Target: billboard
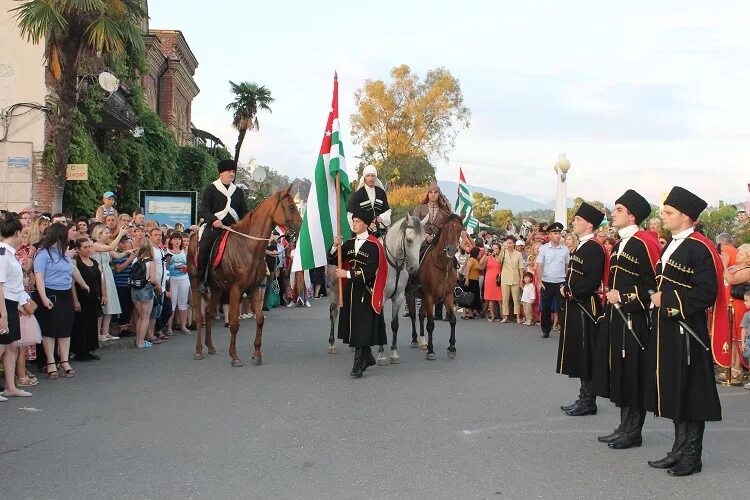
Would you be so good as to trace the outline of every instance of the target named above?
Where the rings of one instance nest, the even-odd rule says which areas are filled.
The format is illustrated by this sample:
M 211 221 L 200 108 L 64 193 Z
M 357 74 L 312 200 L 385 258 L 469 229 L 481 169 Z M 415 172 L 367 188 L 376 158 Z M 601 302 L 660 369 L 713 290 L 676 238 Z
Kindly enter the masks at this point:
M 175 223 L 181 223 L 187 228 L 196 223 L 197 219 L 197 192 L 193 191 L 169 191 L 148 190 L 139 192 L 140 205 L 143 210 L 146 220 L 153 220 L 159 223 L 160 225 L 165 224 L 170 227 L 174 227 Z

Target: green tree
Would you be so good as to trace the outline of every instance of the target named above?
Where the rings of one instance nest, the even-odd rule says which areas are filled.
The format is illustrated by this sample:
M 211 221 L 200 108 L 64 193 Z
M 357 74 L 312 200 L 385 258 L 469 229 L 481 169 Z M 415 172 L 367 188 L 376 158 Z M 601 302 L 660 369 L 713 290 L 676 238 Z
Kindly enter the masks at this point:
M 233 120 L 232 125 L 238 132 L 238 139 L 235 147 L 234 162 L 238 161 L 242 145 L 248 130 L 259 130 L 259 122 L 257 116 L 258 111 L 272 111 L 269 105 L 274 102 L 270 90 L 253 82 L 242 82 L 238 84 L 230 81 L 231 90 L 234 95 L 234 101 L 230 103 L 226 106 L 226 110 L 233 112 Z
M 363 151 L 361 158 L 363 162 L 386 166 L 397 165 L 403 179 L 405 175 L 402 166 L 397 163 L 398 158 L 446 158 L 453 147 L 458 130 L 469 126 L 471 112 L 464 105 L 462 91 L 458 80 L 445 68 L 438 68 L 428 71 L 423 82 L 406 64 L 391 69 L 392 82 L 388 83 L 381 80 L 366 80 L 363 86 L 355 92 L 356 113 L 351 116 L 353 142 L 361 144 Z
M 472 193 L 473 203 L 473 214 L 476 219 L 485 224 L 492 225 L 492 213 L 498 201 L 493 197 L 483 195 L 482 193 L 477 191 L 477 192 Z
M 78 77 L 87 73 L 84 68 L 98 66 L 102 56 L 125 53 L 129 49 L 141 53 L 145 52 L 141 24 L 146 17 L 145 2 L 137 0 L 23 0 L 11 11 L 16 14 L 21 36 L 34 43 L 45 42 L 45 53 L 52 79 L 52 86 L 57 97 L 56 108 L 49 116 L 52 124 L 54 144 L 52 173 L 57 187 L 55 204 L 59 205 L 62 201 L 65 185 L 66 166 L 69 160 L 74 116 L 79 96 Z
M 731 204 L 726 204 L 721 200 L 718 207 L 706 210 L 701 214 L 700 219 L 704 234 L 713 241 L 717 235 L 723 232 L 732 233 L 735 219 L 737 214 L 737 209 L 735 205 Z
M 568 226 L 570 226 L 574 217 L 576 212 L 584 201 L 598 209 L 603 211 L 606 208 L 602 202 L 595 200 L 591 201 L 585 200 L 580 197 L 576 197 L 574 201 L 573 205 L 567 212 Z
M 492 212 L 492 227 L 505 231 L 505 229 L 507 226 L 508 222 L 512 221 L 514 216 L 512 211 L 508 209 L 500 209 Z

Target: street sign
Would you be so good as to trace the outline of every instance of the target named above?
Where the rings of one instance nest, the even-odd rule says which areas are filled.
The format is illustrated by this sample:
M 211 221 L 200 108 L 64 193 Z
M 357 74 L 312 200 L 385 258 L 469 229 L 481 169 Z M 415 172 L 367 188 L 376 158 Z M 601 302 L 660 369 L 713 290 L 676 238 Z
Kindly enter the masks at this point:
M 11 157 L 8 157 L 7 162 L 7 166 L 10 168 L 27 168 L 31 166 L 31 159 L 28 157 L 22 157 L 15 156 Z
M 67 164 L 66 175 L 66 181 L 88 181 L 88 164 Z

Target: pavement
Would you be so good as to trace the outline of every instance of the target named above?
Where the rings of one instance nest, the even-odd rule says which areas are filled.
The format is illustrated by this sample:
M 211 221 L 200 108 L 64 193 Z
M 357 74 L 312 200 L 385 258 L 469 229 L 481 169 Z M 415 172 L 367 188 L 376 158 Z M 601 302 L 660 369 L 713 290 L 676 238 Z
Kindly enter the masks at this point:
M 249 363 L 254 327 L 252 320 L 242 321 L 238 347 L 246 366 L 232 369 L 227 352 L 229 331 L 215 321 L 217 355 L 193 361 L 195 336 L 177 336 L 166 343 L 147 350 L 123 349 L 122 345 L 101 350 L 102 361 L 76 364 L 77 377 L 52 381 L 41 378 L 32 398 L 0 403 L 0 492 L 7 499 L 180 499 L 203 498 L 299 499 L 397 498 L 408 499 L 573 498 L 727 498 L 745 494 L 750 463 L 750 394 L 742 388 L 719 387 L 725 420 L 706 425 L 702 473 L 687 478 L 673 478 L 646 465 L 647 460 L 661 458 L 672 444 L 672 422 L 647 416 L 642 448 L 614 451 L 595 439 L 616 427 L 619 411 L 608 401 L 599 400 L 599 414 L 587 417 L 567 417 L 558 409 L 577 395 L 577 382 L 554 373 L 558 335 L 542 340 L 536 327 L 458 320 L 456 359 L 446 358 L 449 324 L 438 321 L 435 336 L 437 361 L 426 361 L 423 351 L 409 348 L 408 318 L 401 318 L 400 365 L 370 368 L 361 380 L 348 377 L 353 355 L 339 342 L 336 356 L 326 353 L 328 332 L 327 299 L 321 299 L 310 308 L 278 308 L 266 314 L 262 366 Z

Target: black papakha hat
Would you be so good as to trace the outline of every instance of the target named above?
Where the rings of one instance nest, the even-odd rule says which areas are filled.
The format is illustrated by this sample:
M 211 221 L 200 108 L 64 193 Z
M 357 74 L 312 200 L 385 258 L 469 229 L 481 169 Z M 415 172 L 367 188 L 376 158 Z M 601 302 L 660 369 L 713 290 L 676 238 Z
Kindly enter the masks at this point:
M 232 160 L 227 159 L 219 161 L 218 166 L 218 171 L 219 173 L 230 170 L 237 170 L 237 163 Z
M 594 228 L 597 228 L 601 223 L 604 218 L 603 212 L 595 207 L 585 202 L 583 202 L 577 211 L 575 215 L 580 217 L 592 224 Z
M 648 217 L 651 212 L 651 207 L 648 201 L 641 195 L 634 190 L 628 189 L 624 194 L 615 201 L 615 204 L 622 204 L 635 218 L 636 225 L 640 224 Z
M 355 206 L 352 211 L 352 217 L 362 220 L 368 227 L 374 220 L 375 216 L 374 212 L 370 209 L 363 208 L 358 206 Z
M 668 205 L 676 209 L 689 217 L 694 221 L 698 220 L 703 210 L 707 207 L 707 203 L 705 201 L 689 191 L 679 186 L 674 186 L 667 197 L 664 201 L 664 205 Z

